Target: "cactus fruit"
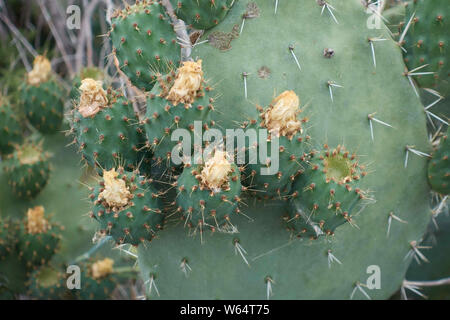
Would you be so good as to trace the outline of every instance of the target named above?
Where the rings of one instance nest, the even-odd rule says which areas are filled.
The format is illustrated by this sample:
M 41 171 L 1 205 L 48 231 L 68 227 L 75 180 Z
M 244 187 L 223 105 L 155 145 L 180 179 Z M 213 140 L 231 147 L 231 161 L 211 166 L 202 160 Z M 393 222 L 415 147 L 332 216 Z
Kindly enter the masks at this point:
M 14 149 L 14 145 L 22 143 L 22 132 L 20 124 L 14 110 L 4 97 L 3 98 L 0 93 L 0 154 L 5 155 L 11 153 Z
M 212 28 L 221 22 L 225 17 L 232 6 L 235 0 L 171 0 L 175 9 L 176 16 L 184 21 L 193 28 L 204 30 Z
M 293 184 L 290 214 L 288 218 L 288 224 L 293 225 L 296 235 L 300 236 L 316 238 L 320 235 L 333 235 L 336 228 L 346 222 L 352 223 L 352 214 L 361 209 L 369 202 L 369 195 L 359 188 L 359 180 L 367 174 L 363 165 L 359 164 L 356 156 L 351 154 L 341 146 L 331 150 L 325 145 L 323 151 L 313 152 L 306 168 Z
M 151 0 L 138 0 L 133 6 L 128 6 L 124 9 L 115 11 L 112 17 L 112 25 L 109 34 L 113 47 L 113 52 L 116 59 L 116 65 L 129 79 L 133 85 L 142 90 L 147 91 L 151 90 L 156 80 L 156 75 L 159 73 L 164 74 L 168 73 L 170 69 L 177 66 L 179 62 L 181 53 L 180 48 L 176 41 L 176 35 L 169 19 L 166 14 L 163 6 L 158 2 Z
M 194 228 L 194 232 L 199 227 L 201 232 L 204 225 L 212 230 L 220 230 L 224 227 L 234 226 L 230 222 L 231 216 L 239 211 L 240 196 L 242 188 L 240 180 L 240 171 L 238 167 L 227 158 L 227 154 L 222 151 L 216 150 L 213 156 L 202 165 L 192 166 L 187 164 L 177 181 L 178 193 L 176 200 L 178 207 L 177 211 L 181 212 L 189 228 Z
M 428 170 L 428 180 L 432 189 L 437 192 L 441 194 L 446 195 L 450 193 L 450 162 L 449 158 L 450 154 L 450 141 L 448 140 L 448 136 L 450 132 L 448 127 L 446 134 L 441 137 L 439 145 L 433 153 L 429 163 Z
M 131 103 L 121 94 L 112 90 L 108 90 L 109 95 L 103 88 L 101 81 L 96 81 L 90 78 L 85 78 L 80 87 L 81 95 L 78 103 L 73 112 L 73 124 L 71 132 L 75 135 L 74 141 L 78 146 L 83 158 L 88 164 L 101 170 L 108 170 L 118 165 L 122 166 L 128 170 L 132 170 L 136 168 L 142 160 L 143 154 L 140 150 L 144 144 L 145 136 L 142 129 L 138 124 L 139 121 L 134 111 Z
M 448 31 L 450 4 L 447 0 L 411 0 L 406 3 L 406 11 L 405 18 L 409 20 L 414 15 L 404 38 L 404 43 L 401 44 L 407 51 L 404 56 L 405 62 L 409 71 L 424 65 L 428 65 L 427 71 L 435 72 L 435 75 L 425 75 L 416 77 L 416 80 L 421 87 L 434 89 L 439 91 L 444 96 L 449 95 L 449 76 L 448 65 L 450 62 L 450 51 L 448 47 L 450 44 L 450 36 Z M 402 25 L 405 29 L 409 21 L 405 21 Z
M 204 87 L 204 82 L 202 67 L 202 61 L 198 60 L 197 62 L 187 61 L 177 70 L 176 77 L 172 83 L 171 74 L 166 82 L 160 78 L 158 94 L 152 93 L 147 100 L 147 109 L 145 118 L 143 121 L 147 137 L 147 144 L 151 149 L 153 153 L 154 166 L 172 167 L 177 165 L 172 162 L 172 150 L 181 151 L 181 145 L 176 141 L 171 141 L 171 135 L 175 129 L 185 129 L 191 132 L 191 142 L 195 144 L 196 139 L 201 137 L 196 137 L 195 125 L 194 121 L 199 121 L 205 130 L 212 126 L 214 122 L 209 120 L 210 112 L 214 110 L 214 99 L 212 95 L 212 88 L 208 86 Z M 203 146 L 195 145 L 193 149 L 198 150 Z M 188 154 L 188 150 L 183 150 L 184 154 Z
M 299 106 L 300 102 L 298 96 L 292 91 L 285 91 L 273 100 L 269 107 L 264 110 L 260 107 L 260 120 L 252 119 L 246 126 L 247 129 L 265 129 L 276 136 L 279 139 L 278 144 L 279 147 L 277 151 L 279 156 L 278 167 L 279 168 L 275 174 L 268 174 L 264 175 L 260 173 L 262 168 L 271 165 L 270 157 L 265 156 L 264 159 L 260 154 L 259 146 L 262 144 L 266 145 L 267 150 L 272 150 L 271 141 L 258 141 L 256 146 L 249 146 L 248 155 L 249 164 L 245 165 L 245 182 L 250 189 L 254 190 L 253 195 L 261 197 L 265 199 L 274 198 L 280 199 L 289 193 L 294 180 L 302 170 L 302 161 L 307 157 L 309 136 L 307 136 L 304 128 L 307 118 L 299 119 L 299 115 L 301 111 Z M 251 158 L 251 148 L 254 152 L 254 156 Z
M 136 246 L 145 240 L 150 241 L 155 237 L 157 231 L 162 228 L 164 217 L 161 208 L 160 194 L 156 191 L 148 180 L 134 172 L 132 173 L 126 172 L 120 166 L 117 170 L 114 168 L 108 171 L 103 171 L 103 179 L 98 186 L 93 189 L 90 197 L 94 204 L 91 215 L 100 225 L 100 230 L 102 234 L 111 236 L 117 244 L 129 243 Z
M 23 85 L 21 94 L 25 110 L 25 115 L 32 125 L 42 133 L 46 134 L 51 133 L 55 133 L 61 126 L 63 118 L 63 114 L 64 102 L 62 97 L 63 93 L 57 82 L 52 78 L 50 61 L 43 56 L 37 56 L 34 61 L 32 70 L 27 75 L 26 83 Z
M 217 232 L 200 246 L 197 239 L 179 236 L 184 225 L 167 226 L 151 246 L 138 246 L 139 265 L 144 280 L 154 282 L 162 299 L 231 299 L 320 299 L 365 298 L 358 288 L 368 279 L 367 266 L 377 265 L 383 274 L 390 274 L 382 281 L 380 290 L 364 289 L 371 299 L 387 299 L 399 288 L 411 258 L 404 259 L 424 233 L 429 219 L 429 189 L 426 179 L 427 154 L 431 148 L 427 138 L 424 109 L 404 73 L 404 65 L 401 50 L 385 28 L 371 29 L 367 27 L 367 7 L 360 0 L 332 1 L 257 1 L 239 0 L 221 23 L 204 34 L 192 51 L 192 56 L 203 60 L 203 70 L 213 84 L 217 95 L 215 119 L 219 127 L 232 128 L 246 120 L 257 119 L 255 105 L 266 105 L 281 92 L 292 90 L 300 97 L 310 113 L 307 131 L 311 138 L 310 145 L 315 148 L 326 143 L 331 146 L 343 145 L 355 152 L 370 169 L 358 188 L 369 191 L 376 201 L 355 218 L 359 229 L 346 222 L 336 230 L 335 235 L 314 240 L 294 237 L 285 230 L 283 218 L 289 207 L 286 201 L 254 202 L 252 198 L 241 209 L 243 213 L 232 218 L 239 233 L 230 234 Z M 218 37 L 235 29 L 243 31 L 231 41 Z M 409 223 L 403 224 L 391 219 L 391 213 Z M 154 290 L 148 290 L 149 298 L 158 298 Z M 260 14 L 245 15 L 250 8 Z
M 113 267 L 114 263 L 113 259 L 106 258 L 102 260 L 92 261 L 82 263 L 80 267 L 82 275 L 80 280 L 81 284 L 81 289 L 74 292 L 77 298 L 83 300 L 103 300 L 110 299 L 113 292 L 117 285 L 117 281 L 114 276 L 114 271 Z
M 82 84 L 82 80 L 89 78 L 93 79 L 97 81 L 103 81 L 105 77 L 105 73 L 102 70 L 95 67 L 85 67 L 87 68 L 83 68 L 80 72 L 78 76 L 77 74 L 72 81 L 72 88 L 69 96 L 71 100 L 78 100 L 80 96 L 80 92 L 79 88 Z
M 50 164 L 48 160 L 50 156 L 42 151 L 42 143 L 36 144 L 29 142 L 25 142 L 22 146 L 17 146 L 13 154 L 9 155 L 4 167 L 9 185 L 12 189 L 13 194 L 20 198 L 34 198 L 43 190 L 49 180 L 50 172 Z
M 66 275 L 57 268 L 50 266 L 43 266 L 38 269 L 32 272 L 29 279 L 27 284 L 28 290 L 27 294 L 32 298 L 37 299 L 55 300 L 68 299 L 72 299 L 73 297 L 72 293 L 67 289 L 66 282 Z
M 24 260 L 28 267 L 35 268 L 47 264 L 60 247 L 60 232 L 61 227 L 49 221 L 44 215 L 45 211 L 43 206 L 36 206 L 36 207 L 28 209 L 26 218 L 21 226 L 20 233 L 20 240 L 18 244 L 19 257 Z

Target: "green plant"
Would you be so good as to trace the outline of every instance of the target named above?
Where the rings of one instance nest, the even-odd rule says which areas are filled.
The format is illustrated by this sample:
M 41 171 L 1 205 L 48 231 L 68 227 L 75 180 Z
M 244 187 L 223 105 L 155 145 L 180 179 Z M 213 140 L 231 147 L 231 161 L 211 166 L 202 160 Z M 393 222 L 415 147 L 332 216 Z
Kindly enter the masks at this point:
M 175 12 L 178 17 L 186 22 L 187 24 L 196 29 L 209 29 L 219 24 L 225 17 L 235 1 L 236 0 L 172 0 L 171 2 L 175 8 Z
M 303 111 L 310 119 L 306 127 L 313 149 L 325 143 L 332 146 L 343 145 L 360 156 L 369 173 L 357 187 L 370 191 L 376 201 L 359 214 L 354 213 L 351 224 L 343 224 L 334 234 L 313 240 L 295 237 L 285 230 L 283 216 L 293 213 L 285 201 L 256 203 L 252 197 L 243 198 L 242 215 L 235 215 L 231 221 L 240 233 L 216 233 L 201 244 L 198 237 L 180 237 L 183 226 L 168 222 L 152 246 L 138 248 L 141 275 L 150 283 L 148 294 L 149 298 L 157 298 L 155 287 L 162 298 L 269 298 L 273 292 L 273 298 L 364 298 L 363 291 L 372 298 L 387 298 L 399 288 L 410 259 L 403 259 L 408 252 L 415 249 L 427 226 L 429 190 L 426 179 L 426 158 L 430 148 L 427 136 L 423 109 L 404 71 L 400 49 L 384 29 L 368 29 L 366 9 L 360 0 L 342 1 L 279 1 L 276 11 L 274 1 L 240 1 L 235 4 L 223 21 L 204 35 L 193 49 L 192 56 L 203 59 L 203 68 L 220 98 L 216 101 L 214 119 L 220 128 L 233 128 L 258 116 L 256 105 L 266 106 L 281 92 L 292 89 L 308 107 Z M 377 265 L 390 280 L 382 280 L 381 290 L 369 290 L 362 287 L 368 276 L 365 270 L 372 265 Z M 407 220 L 408 224 L 393 222 L 392 215 Z
M 15 152 L 8 156 L 3 167 L 8 180 L 8 184 L 11 188 L 13 193 L 18 197 L 28 199 L 36 197 L 44 188 L 47 184 L 50 174 L 49 154 L 43 152 L 42 147 L 42 143 L 37 144 L 27 141 L 23 145 L 17 146 Z
M 129 79 L 134 86 L 147 91 L 153 87 L 156 81 L 157 73 L 165 74 L 169 72 L 170 68 L 177 67 L 180 59 L 180 51 L 176 39 L 175 33 L 162 5 L 158 2 L 150 0 L 142 0 L 131 6 L 126 6 L 124 9 L 115 11 L 112 17 L 112 23 L 109 35 L 112 42 L 114 55 L 116 59 L 116 65 Z
M 450 130 L 448 127 L 446 133 L 440 139 L 439 144 L 436 149 L 433 153 L 428 166 L 428 180 L 432 189 L 437 192 L 441 194 L 446 195 L 450 193 L 450 162 L 449 158 L 450 154 L 450 143 L 448 137 Z
M 5 155 L 11 153 L 14 149 L 14 145 L 21 143 L 23 138 L 22 133 L 22 129 L 17 117 L 15 111 L 5 98 L 0 95 L 0 154 Z
M 63 92 L 57 81 L 52 77 L 50 61 L 43 56 L 37 56 L 34 61 L 33 66 L 33 70 L 28 73 L 26 77 L 26 83 L 22 84 L 21 93 L 26 117 L 34 127 L 44 134 L 55 133 L 60 129 L 62 122 L 64 105 L 63 96 Z

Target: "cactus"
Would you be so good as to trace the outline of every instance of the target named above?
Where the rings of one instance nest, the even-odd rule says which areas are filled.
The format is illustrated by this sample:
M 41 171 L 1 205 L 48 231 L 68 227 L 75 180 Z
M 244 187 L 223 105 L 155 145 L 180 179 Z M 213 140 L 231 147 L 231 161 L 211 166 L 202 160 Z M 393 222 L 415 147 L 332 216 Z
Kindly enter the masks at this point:
M 34 198 L 43 190 L 47 183 L 50 175 L 49 155 L 42 150 L 42 143 L 36 144 L 29 142 L 25 142 L 22 146 L 16 146 L 15 152 L 7 157 L 9 158 L 5 162 L 4 170 L 5 170 L 9 185 L 12 189 L 13 194 L 20 198 Z
M 292 197 L 290 214 L 287 218 L 288 224 L 293 225 L 294 231 L 299 237 L 307 237 L 316 238 L 320 235 L 332 235 L 337 227 L 346 222 L 352 223 L 352 213 L 362 209 L 370 200 L 370 196 L 363 190 L 359 188 L 359 180 L 366 175 L 363 165 L 359 164 L 355 154 L 351 155 L 346 149 L 340 146 L 331 150 L 326 144 L 323 150 L 316 152 L 312 152 L 313 155 L 305 169 L 294 183 L 292 190 Z
M 41 300 L 43 299 L 50 300 L 73 299 L 73 294 L 67 289 L 66 282 L 66 275 L 57 268 L 50 266 L 43 266 L 38 269 L 32 272 L 29 279 L 27 283 L 28 288 L 27 293 L 30 297 Z
M 58 131 L 62 124 L 64 104 L 63 99 L 63 93 L 56 80 L 52 78 L 50 61 L 43 56 L 37 56 L 34 61 L 33 66 L 33 70 L 28 73 L 26 78 L 26 83 L 22 86 L 21 93 L 26 116 L 32 125 L 41 132 L 45 134 L 54 133 Z
M 257 146 L 249 146 L 247 157 L 249 163 L 245 167 L 245 182 L 250 189 L 255 190 L 251 194 L 265 199 L 276 198 L 280 199 L 285 196 L 290 192 L 292 183 L 302 170 L 302 163 L 307 155 L 309 148 L 307 144 L 309 139 L 304 128 L 307 118 L 299 119 L 299 115 L 302 110 L 298 107 L 300 102 L 298 96 L 292 91 L 285 91 L 272 101 L 271 105 L 266 110 L 260 109 L 260 121 L 253 119 L 245 126 L 248 129 L 266 129 L 270 132 L 276 135 L 279 140 L 279 152 L 278 169 L 276 173 L 263 175 L 261 174 L 261 169 L 271 164 L 270 157 L 261 158 L 259 145 L 267 143 L 266 150 L 272 150 L 271 142 L 259 141 L 262 137 L 258 137 Z M 254 156 L 251 156 L 251 151 L 254 151 Z
M 187 24 L 196 29 L 200 29 L 204 30 L 212 28 L 221 22 L 225 17 L 232 6 L 235 0 L 172 0 L 171 2 L 175 8 L 175 12 L 178 18 L 184 20 Z
M 176 198 L 176 202 L 178 206 L 178 211 L 181 212 L 189 228 L 194 228 L 194 233 L 199 227 L 199 232 L 203 233 L 203 225 L 212 230 L 226 229 L 233 226 L 230 222 L 232 215 L 239 211 L 238 207 L 241 193 L 240 172 L 239 168 L 228 159 L 226 153 L 222 151 L 215 151 L 213 156 L 202 166 L 191 166 L 187 164 L 177 181 L 177 185 L 179 192 Z
M 147 109 L 145 118 L 143 121 L 147 137 L 147 145 L 150 147 L 153 154 L 154 166 L 170 167 L 176 166 L 172 161 L 172 152 L 179 142 L 171 141 L 171 135 L 175 129 L 185 129 L 191 132 L 191 142 L 195 142 L 195 126 L 194 121 L 200 121 L 206 130 L 214 124 L 209 120 L 210 112 L 214 110 L 214 99 L 212 95 L 213 89 L 207 85 L 204 89 L 204 81 L 202 67 L 202 60 L 195 62 L 184 62 L 182 67 L 177 70 L 176 77 L 172 83 L 170 74 L 167 82 L 160 78 L 159 90 L 155 94 L 156 86 L 147 100 Z M 202 146 L 193 146 L 197 150 Z M 186 153 L 187 150 L 182 150 Z
M 446 134 L 441 137 L 439 145 L 433 153 L 428 166 L 428 180 L 432 189 L 437 192 L 441 194 L 446 195 L 450 193 L 450 167 L 449 163 L 450 149 L 450 143 L 448 137 L 450 130 L 448 127 Z
M 391 39 L 387 31 L 367 28 L 366 6 L 359 0 L 335 1 L 254 1 L 241 0 L 235 4 L 223 21 L 204 35 L 199 41 L 209 40 L 194 47 L 192 56 L 203 59 L 203 69 L 215 86 L 215 92 L 222 97 L 215 104 L 217 126 L 231 129 L 237 123 L 257 118 L 256 105 L 266 106 L 281 92 L 292 89 L 307 106 L 303 113 L 309 117 L 307 130 L 312 148 L 327 144 L 333 146 L 344 145 L 369 165 L 368 174 L 357 187 L 371 192 L 377 201 L 359 214 L 353 212 L 352 224 L 346 223 L 339 227 L 333 236 L 320 237 L 316 240 L 295 237 L 284 229 L 283 217 L 291 212 L 287 201 L 254 202 L 252 198 L 245 200 L 241 215 L 234 215 L 233 224 L 240 232 L 231 234 L 217 232 L 200 245 L 197 237 L 179 237 L 183 225 L 167 225 L 151 246 L 137 248 L 142 277 L 154 285 L 147 293 L 150 299 L 157 298 L 155 285 L 161 298 L 222 299 L 249 299 L 274 298 L 279 299 L 364 298 L 362 290 L 375 299 L 387 298 L 399 288 L 411 258 L 403 259 L 416 245 L 427 228 L 429 192 L 426 177 L 426 160 L 430 147 L 427 137 L 423 109 L 406 76 L 399 46 Z M 381 290 L 363 289 L 361 285 L 368 278 L 367 267 L 376 264 L 390 279 L 382 280 Z M 393 215 L 409 222 L 404 224 L 391 220 Z M 327 188 L 321 183 L 323 190 L 317 193 L 325 195 Z M 235 29 L 243 31 L 237 36 Z
M 105 75 L 104 71 L 95 67 L 86 67 L 81 70 L 79 74 L 74 77 L 72 81 L 72 88 L 69 95 L 70 99 L 73 100 L 77 101 L 80 97 L 80 92 L 79 88 L 82 84 L 82 80 L 89 78 L 93 79 L 97 81 L 103 81 L 105 77 Z
M 78 146 L 81 153 L 88 164 L 101 170 L 108 170 L 118 165 L 122 166 L 128 170 L 134 170 L 142 161 L 144 153 L 139 151 L 143 147 L 145 137 L 142 129 L 138 124 L 139 121 L 133 109 L 132 105 L 123 95 L 109 89 L 109 95 L 102 87 L 102 83 L 89 78 L 83 80 L 80 89 L 82 93 L 78 103 L 73 112 L 73 117 L 71 133 L 74 133 L 74 141 Z
M 422 0 L 414 0 L 406 2 L 406 8 L 405 19 L 409 19 L 414 15 L 402 45 L 407 51 L 404 56 L 408 71 L 423 65 L 428 65 L 427 71 L 436 72 L 431 76 L 425 75 L 416 77 L 416 80 L 420 87 L 436 89 L 444 96 L 447 96 L 449 88 L 448 64 L 450 60 L 450 51 L 448 47 L 450 41 L 450 37 L 448 33 L 448 23 L 450 8 L 450 3 L 445 0 L 430 1 Z M 409 21 L 405 21 L 402 25 L 405 29 Z
M 11 153 L 14 149 L 14 145 L 22 143 L 22 130 L 19 122 L 14 110 L 4 97 L 3 98 L 0 93 L 0 154 L 5 155 Z
M 117 170 L 114 168 L 108 171 L 103 171 L 103 179 L 97 187 L 93 189 L 90 197 L 94 204 L 91 214 L 92 218 L 99 222 L 101 233 L 111 236 L 117 244 L 130 243 L 134 245 L 138 245 L 146 240 L 150 241 L 154 238 L 157 231 L 162 228 L 164 216 L 162 213 L 161 206 L 160 194 L 152 187 L 150 182 L 136 173 L 126 173 L 120 166 Z
M 44 215 L 44 206 L 36 206 L 36 207 L 28 209 L 27 216 L 20 229 L 20 240 L 18 244 L 18 250 L 20 258 L 24 260 L 29 268 L 35 268 L 47 264 L 60 247 L 60 226 L 56 224 L 50 223 Z
M 11 230 L 13 227 L 11 223 L 11 221 L 4 219 L 0 219 L 0 260 L 5 260 L 12 251 L 14 246 L 14 238 L 12 237 L 13 233 L 12 234 Z
M 162 5 L 158 2 L 150 0 L 142 0 L 133 5 L 120 10 L 115 11 L 112 17 L 112 25 L 109 34 L 113 46 L 113 50 L 116 60 L 116 66 L 120 70 L 127 76 L 133 85 L 140 89 L 147 91 L 151 90 L 156 80 L 157 73 L 165 74 L 169 72 L 170 68 L 177 67 L 180 59 L 181 52 L 176 40 L 176 35 Z
M 77 298 L 83 300 L 103 300 L 110 299 L 113 292 L 117 285 L 117 281 L 113 273 L 114 269 L 113 268 L 114 262 L 111 258 L 106 258 L 102 260 L 84 262 L 81 265 L 82 276 L 80 280 L 81 284 L 81 289 L 74 292 Z

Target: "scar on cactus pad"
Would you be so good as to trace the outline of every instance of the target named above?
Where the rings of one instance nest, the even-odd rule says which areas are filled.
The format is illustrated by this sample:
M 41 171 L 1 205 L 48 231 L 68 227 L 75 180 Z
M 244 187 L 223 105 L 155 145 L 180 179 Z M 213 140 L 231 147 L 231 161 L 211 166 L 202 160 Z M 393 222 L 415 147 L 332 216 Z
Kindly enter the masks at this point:
M 357 209 L 362 209 L 370 199 L 367 191 L 362 190 L 359 186 L 359 182 L 367 173 L 364 166 L 359 164 L 356 155 L 350 153 L 343 147 L 339 146 L 331 150 L 326 144 L 321 152 L 314 152 L 307 168 L 294 183 L 290 210 L 291 214 L 287 219 L 288 225 L 294 228 L 289 230 L 294 232 L 301 237 L 306 236 L 314 239 L 321 235 L 333 235 L 336 228 L 348 221 L 352 226 L 356 226 L 351 218 Z
M 258 141 L 256 146 L 249 146 L 249 150 L 247 150 L 249 161 L 245 168 L 245 178 L 244 182 L 248 186 L 248 190 L 257 190 L 249 192 L 255 196 L 266 199 L 273 198 L 283 198 L 289 193 L 293 181 L 302 170 L 302 166 L 301 162 L 307 157 L 307 153 L 309 149 L 307 145 L 309 139 L 303 126 L 308 120 L 308 118 L 299 119 L 299 115 L 302 111 L 300 108 L 300 102 L 299 98 L 294 91 L 285 91 L 274 99 L 269 106 L 265 110 L 261 107 L 258 107 L 260 114 L 260 120 L 253 119 L 245 126 L 249 129 L 265 129 L 271 134 L 266 141 Z M 271 157 L 260 155 L 260 144 L 267 144 L 267 150 L 272 150 L 273 139 L 278 139 L 278 153 L 279 159 L 278 171 L 272 174 L 266 174 L 262 172 L 262 169 L 271 165 L 272 161 Z
M 91 189 L 92 193 L 90 197 L 94 204 L 90 216 L 100 223 L 100 232 L 105 235 L 110 235 L 118 244 L 129 243 L 133 245 L 137 245 L 145 241 L 150 241 L 155 237 L 158 230 L 162 229 L 164 220 L 164 215 L 162 211 L 162 202 L 159 194 L 151 183 L 136 172 L 131 173 L 125 172 L 123 168 L 119 167 L 103 172 L 103 178 L 97 187 Z
M 178 188 L 178 194 L 176 198 L 176 203 L 178 207 L 176 211 L 182 213 L 184 221 L 191 230 L 193 227 L 193 235 L 199 227 L 200 235 L 203 230 L 203 226 L 207 226 L 213 231 L 221 231 L 233 226 L 230 219 L 231 215 L 240 212 L 238 207 L 242 188 L 240 180 L 240 172 L 238 167 L 228 159 L 227 153 L 216 149 L 213 156 L 202 165 L 191 166 L 190 164 L 186 164 L 184 169 L 178 180 L 175 184 Z

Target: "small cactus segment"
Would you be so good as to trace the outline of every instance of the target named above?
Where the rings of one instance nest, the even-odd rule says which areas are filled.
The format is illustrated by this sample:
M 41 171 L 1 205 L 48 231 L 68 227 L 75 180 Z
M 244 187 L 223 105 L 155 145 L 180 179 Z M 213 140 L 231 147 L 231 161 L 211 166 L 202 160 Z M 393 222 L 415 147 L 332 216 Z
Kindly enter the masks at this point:
M 178 206 L 178 211 L 182 213 L 189 227 L 195 228 L 200 227 L 201 232 L 204 225 L 212 230 L 221 230 L 223 226 L 229 226 L 230 218 L 233 214 L 239 212 L 238 204 L 239 205 L 242 186 L 241 185 L 239 168 L 229 160 L 225 152 L 216 150 L 213 157 L 206 161 L 204 165 L 191 166 L 187 164 L 177 182 L 178 194 L 176 198 L 176 202 Z
M 11 153 L 14 149 L 14 145 L 22 143 L 22 132 L 20 124 L 14 110 L 10 104 L 6 100 L 6 98 L 2 97 L 0 93 L 0 154 L 5 155 Z
M 55 80 L 51 76 L 51 68 L 50 61 L 46 58 L 42 56 L 37 56 L 34 61 L 33 68 L 27 75 L 27 83 L 23 85 L 21 94 L 24 105 L 26 117 L 34 127 L 44 134 L 53 133 L 57 132 L 61 126 L 63 118 L 63 113 L 64 103 L 62 90 Z
M 105 300 L 110 299 L 112 294 L 118 283 L 113 274 L 114 270 L 113 268 L 114 262 L 112 259 L 106 258 L 102 260 L 92 261 L 80 264 L 80 267 L 82 275 L 80 280 L 81 284 L 81 289 L 74 292 L 77 299 L 84 300 Z
M 202 59 L 195 62 L 189 61 L 184 63 L 177 71 L 176 78 L 172 81 L 172 75 L 167 76 L 165 81 L 160 77 L 158 94 L 150 94 L 147 103 L 146 118 L 143 120 L 147 137 L 147 143 L 153 151 L 153 159 L 156 165 L 161 165 L 164 167 L 171 167 L 176 166 L 172 161 L 171 157 L 173 149 L 179 154 L 182 148 L 180 143 L 171 140 L 171 135 L 175 129 L 185 129 L 190 132 L 193 149 L 199 150 L 202 146 L 200 145 L 195 145 L 196 139 L 202 142 L 202 137 L 195 137 L 196 134 L 194 121 L 198 121 L 202 127 L 201 129 L 205 130 L 214 125 L 213 121 L 209 120 L 210 111 L 214 110 L 212 92 L 212 88 L 206 86 L 204 89 L 204 82 L 202 67 Z M 186 155 L 189 150 L 183 150 Z
M 71 100 L 78 100 L 80 96 L 80 92 L 79 88 L 82 84 L 82 80 L 89 78 L 99 81 L 103 81 L 105 77 L 105 73 L 100 69 L 96 67 L 87 67 L 82 69 L 79 75 L 76 75 L 72 81 L 72 88 L 69 96 Z
M 101 169 L 108 170 L 118 165 L 121 165 L 128 170 L 132 170 L 136 168 L 142 160 L 143 154 L 139 150 L 143 147 L 145 136 L 140 126 L 138 125 L 139 121 L 134 111 L 131 103 L 121 94 L 117 92 L 108 90 L 108 93 L 103 89 L 101 81 L 96 81 L 90 78 L 82 80 L 82 85 L 80 86 L 81 96 L 77 105 L 73 112 L 73 126 L 71 131 L 74 135 L 74 140 L 77 144 L 80 152 L 89 165 Z
M 171 23 L 165 12 L 163 5 L 158 2 L 150 0 L 143 0 L 141 1 L 136 1 L 136 4 L 115 12 L 112 17 L 112 26 L 109 34 L 112 41 L 114 54 L 117 59 L 116 64 L 121 71 L 128 77 L 132 84 L 142 90 L 147 91 L 151 90 L 155 83 L 157 73 L 165 74 L 169 72 L 170 68 L 177 67 L 179 62 L 181 53 L 180 48 L 176 41 L 176 34 Z
M 16 146 L 16 150 L 13 154 L 9 155 L 4 167 L 8 181 L 8 183 L 12 189 L 13 194 L 20 198 L 34 198 L 43 190 L 49 180 L 50 170 L 49 155 L 43 152 L 41 144 L 36 144 L 29 142 L 27 142 L 20 146 Z
M 161 201 L 160 196 L 151 184 L 141 176 L 134 172 L 133 173 L 125 172 L 123 168 L 119 167 L 116 172 L 114 168 L 108 171 L 103 171 L 103 178 L 99 186 L 95 187 L 90 197 L 94 204 L 91 215 L 100 225 L 100 230 L 103 234 L 111 236 L 117 244 L 129 243 L 133 245 L 138 245 L 146 240 L 151 241 L 155 236 L 157 231 L 162 228 L 163 224 L 164 216 L 161 210 Z
M 59 248 L 60 244 L 61 234 L 60 236 L 61 227 L 55 224 L 51 224 L 48 219 L 44 215 L 44 206 L 36 206 L 36 207 L 28 209 L 26 217 L 20 229 L 20 240 L 18 244 L 19 254 L 20 258 L 24 260 L 28 267 L 35 268 L 47 264 Z
M 27 293 L 31 298 L 40 300 L 44 299 L 49 300 L 62 300 L 73 299 L 72 293 L 67 289 L 66 280 L 66 275 L 60 270 L 50 266 L 43 266 L 38 269 L 32 272 L 29 279 L 27 285 L 28 289 Z
M 350 153 L 341 146 L 331 150 L 325 145 L 323 150 L 317 153 L 313 152 L 308 166 L 295 182 L 293 188 L 290 215 L 287 219 L 289 225 L 294 227 L 294 231 L 298 236 L 316 238 L 320 235 L 332 235 L 337 227 L 347 222 L 352 223 L 352 215 L 367 204 L 368 197 L 367 193 L 359 188 L 359 180 L 366 175 L 364 166 L 360 165 L 355 155 Z
M 235 0 L 171 0 L 174 6 L 177 17 L 185 21 L 189 25 L 194 28 L 204 30 L 212 28 L 221 22 L 225 17 L 232 6 Z
M 14 242 L 13 234 L 11 231 L 13 227 L 10 221 L 8 221 L 4 219 L 0 219 L 0 261 L 3 260 L 12 252 L 13 248 L 13 240 Z
M 256 189 L 254 195 L 265 199 L 274 198 L 280 198 L 290 192 L 292 183 L 297 176 L 302 170 L 302 161 L 304 161 L 308 149 L 306 145 L 309 138 L 306 134 L 303 125 L 307 118 L 300 120 L 299 115 L 302 111 L 299 106 L 300 102 L 298 96 L 292 91 L 285 91 L 273 100 L 269 107 L 264 110 L 260 107 L 260 120 L 251 120 L 249 125 L 247 125 L 247 129 L 254 129 L 258 138 L 257 146 L 249 146 L 248 157 L 250 163 L 245 168 L 245 183 L 251 189 Z M 260 129 L 266 129 L 269 133 L 274 135 L 278 140 L 279 147 L 276 151 L 279 157 L 278 164 L 278 171 L 273 174 L 263 174 L 261 170 L 272 165 L 271 157 L 272 143 L 270 140 L 258 141 L 262 138 L 258 135 Z M 265 144 L 267 151 L 264 159 L 260 153 L 260 144 Z
M 435 72 L 434 76 L 427 75 L 415 78 L 421 87 L 437 89 L 441 94 L 445 96 L 449 93 L 449 89 L 450 35 L 448 31 L 450 15 L 450 2 L 446 0 L 413 0 L 407 2 L 405 19 L 407 20 L 402 24 L 404 29 L 407 25 L 408 21 L 414 13 L 414 17 L 404 39 L 404 43 L 402 45 L 407 51 L 404 56 L 405 61 L 409 70 L 428 64 L 428 68 L 422 70 Z
M 433 153 L 429 163 L 428 170 L 428 180 L 432 189 L 437 192 L 441 194 L 446 195 L 450 193 L 450 162 L 449 158 L 450 154 L 450 142 L 448 136 L 450 132 L 450 128 L 447 128 L 447 133 L 440 138 L 440 142 L 438 147 Z

